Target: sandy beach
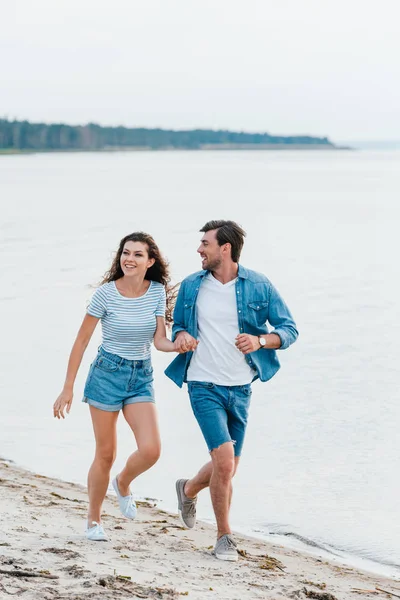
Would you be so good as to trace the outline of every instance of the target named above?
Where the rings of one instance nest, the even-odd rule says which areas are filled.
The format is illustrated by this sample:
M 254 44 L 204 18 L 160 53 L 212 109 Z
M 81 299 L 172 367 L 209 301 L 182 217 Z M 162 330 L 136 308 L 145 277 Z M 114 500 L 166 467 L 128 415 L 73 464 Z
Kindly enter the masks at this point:
M 237 563 L 226 563 L 216 560 L 211 554 L 216 530 L 210 525 L 198 523 L 195 530 L 189 531 L 182 528 L 177 516 L 158 509 L 153 500 L 139 503 L 138 518 L 130 523 L 120 515 L 116 498 L 110 494 L 105 501 L 103 521 L 110 538 L 109 542 L 88 542 L 83 534 L 87 505 L 86 490 L 81 486 L 45 477 L 22 469 L 7 460 L 0 459 L 0 599 L 6 599 L 14 595 L 28 600 L 146 598 L 172 599 L 187 596 L 195 600 L 214 599 L 223 600 L 247 599 L 310 598 L 321 600 L 344 600 L 354 598 L 400 597 L 400 582 L 378 576 L 240 535 L 236 536 L 241 554 Z

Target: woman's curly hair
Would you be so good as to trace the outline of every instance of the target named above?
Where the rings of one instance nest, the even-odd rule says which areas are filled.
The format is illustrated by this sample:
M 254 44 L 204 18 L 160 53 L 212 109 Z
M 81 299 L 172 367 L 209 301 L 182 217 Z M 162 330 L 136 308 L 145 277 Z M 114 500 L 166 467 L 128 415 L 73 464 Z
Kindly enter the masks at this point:
M 124 237 L 121 241 L 114 259 L 110 268 L 104 275 L 100 285 L 106 283 L 117 280 L 123 277 L 123 272 L 121 268 L 120 261 L 125 244 L 130 241 L 135 242 L 141 242 L 147 246 L 149 258 L 155 260 L 154 264 L 146 270 L 145 280 L 160 282 L 165 288 L 166 294 L 166 312 L 165 319 L 168 326 L 173 322 L 172 315 L 177 292 L 176 287 L 170 285 L 169 265 L 166 259 L 162 255 L 157 245 L 151 235 L 143 232 L 135 232 Z

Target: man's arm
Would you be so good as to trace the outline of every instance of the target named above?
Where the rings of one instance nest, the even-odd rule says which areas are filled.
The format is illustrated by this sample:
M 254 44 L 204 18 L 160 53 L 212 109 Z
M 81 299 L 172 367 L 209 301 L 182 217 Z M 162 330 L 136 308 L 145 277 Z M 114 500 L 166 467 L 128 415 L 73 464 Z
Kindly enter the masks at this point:
M 285 349 L 295 342 L 298 336 L 298 332 L 294 321 L 289 309 L 284 301 L 275 288 L 271 284 L 269 302 L 269 309 L 268 322 L 275 328 L 271 333 L 258 336 L 247 334 L 239 334 L 236 338 L 235 343 L 238 349 L 244 354 L 248 354 L 261 349 Z M 265 345 L 260 345 L 259 336 L 265 340 Z
M 281 343 L 278 347 L 280 349 L 285 349 L 295 342 L 298 336 L 298 332 L 294 320 L 288 307 L 276 289 L 271 284 L 271 290 L 270 294 L 268 322 L 275 328 L 270 335 L 279 336 Z
M 259 336 L 248 334 L 242 334 L 238 335 L 235 340 L 235 344 L 238 349 L 244 354 L 248 354 L 256 351 L 263 348 L 266 349 L 279 349 L 281 346 L 281 340 L 280 336 L 274 333 L 267 334 L 263 334 Z M 261 345 L 259 340 L 261 336 L 266 341 L 264 346 Z
M 178 294 L 174 310 L 173 317 L 174 322 L 172 329 L 172 341 L 176 343 L 176 351 L 182 353 L 195 350 L 199 342 L 186 331 L 185 326 L 184 303 L 184 289 L 185 283 L 182 281 Z
M 174 342 L 178 333 L 181 331 L 185 331 L 184 314 L 184 294 L 185 282 L 183 281 L 180 286 L 174 309 L 173 314 L 172 340 Z

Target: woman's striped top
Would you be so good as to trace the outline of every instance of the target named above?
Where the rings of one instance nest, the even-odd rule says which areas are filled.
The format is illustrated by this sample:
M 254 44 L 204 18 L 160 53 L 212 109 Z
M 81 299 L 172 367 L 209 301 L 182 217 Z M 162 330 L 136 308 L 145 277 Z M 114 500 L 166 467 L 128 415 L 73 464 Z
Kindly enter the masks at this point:
M 151 281 L 148 290 L 143 296 L 136 298 L 123 297 L 118 291 L 114 281 L 101 285 L 95 292 L 87 309 L 88 314 L 100 319 L 102 324 L 102 348 L 106 351 L 130 360 L 143 360 L 150 357 L 150 350 L 156 327 L 156 316 L 165 317 L 166 301 L 165 287 L 160 283 Z

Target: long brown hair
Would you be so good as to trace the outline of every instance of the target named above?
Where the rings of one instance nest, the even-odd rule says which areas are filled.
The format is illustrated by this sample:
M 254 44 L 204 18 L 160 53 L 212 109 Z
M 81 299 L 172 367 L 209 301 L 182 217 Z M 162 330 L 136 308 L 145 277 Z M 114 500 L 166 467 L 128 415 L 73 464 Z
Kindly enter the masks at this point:
M 121 268 L 120 261 L 125 244 L 130 241 L 144 243 L 147 247 L 149 258 L 155 260 L 154 264 L 146 270 L 145 279 L 161 283 L 165 287 L 166 293 L 166 313 L 165 318 L 167 324 L 171 324 L 175 298 L 177 293 L 176 286 L 170 286 L 170 277 L 168 261 L 163 257 L 159 249 L 152 236 L 144 232 L 134 232 L 124 237 L 120 242 L 119 247 L 109 270 L 104 275 L 100 285 L 122 278 L 124 274 Z

